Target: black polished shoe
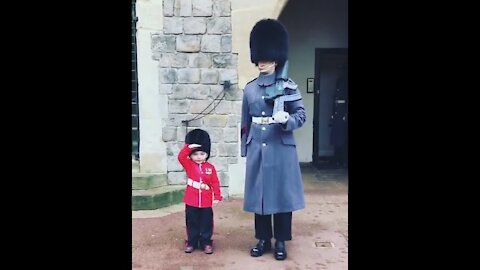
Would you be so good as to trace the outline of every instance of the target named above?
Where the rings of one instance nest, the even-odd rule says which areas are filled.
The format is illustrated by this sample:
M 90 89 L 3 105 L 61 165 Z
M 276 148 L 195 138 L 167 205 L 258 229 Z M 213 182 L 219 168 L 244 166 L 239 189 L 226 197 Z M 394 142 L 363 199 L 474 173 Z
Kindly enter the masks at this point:
M 283 260 L 287 258 L 287 253 L 285 247 L 285 242 L 283 241 L 279 241 L 277 240 L 275 244 L 274 256 L 276 260 Z
M 250 250 L 250 255 L 253 257 L 258 257 L 263 255 L 263 253 L 271 250 L 271 244 L 270 240 L 259 240 L 255 247 Z

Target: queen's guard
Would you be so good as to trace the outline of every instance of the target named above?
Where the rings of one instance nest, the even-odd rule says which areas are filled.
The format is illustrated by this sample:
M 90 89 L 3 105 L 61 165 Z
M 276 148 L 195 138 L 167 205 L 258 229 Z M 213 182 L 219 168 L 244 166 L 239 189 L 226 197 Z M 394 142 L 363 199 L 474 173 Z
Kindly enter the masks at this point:
M 255 217 L 255 236 L 259 241 L 250 251 L 251 256 L 256 257 L 271 249 L 271 238 L 275 237 L 274 256 L 277 260 L 284 260 L 287 256 L 285 241 L 292 240 L 292 212 L 305 207 L 303 186 L 293 130 L 301 127 L 306 119 L 303 101 L 296 83 L 288 78 L 288 34 L 286 29 L 279 21 L 272 19 L 263 19 L 256 23 L 250 34 L 251 62 L 257 66 L 260 72 L 259 76 L 251 81 L 245 86 L 243 98 L 241 126 L 241 155 L 246 158 L 246 174 L 244 200 L 244 211 L 253 212 Z M 273 231 L 272 228 L 272 214 L 273 216 Z

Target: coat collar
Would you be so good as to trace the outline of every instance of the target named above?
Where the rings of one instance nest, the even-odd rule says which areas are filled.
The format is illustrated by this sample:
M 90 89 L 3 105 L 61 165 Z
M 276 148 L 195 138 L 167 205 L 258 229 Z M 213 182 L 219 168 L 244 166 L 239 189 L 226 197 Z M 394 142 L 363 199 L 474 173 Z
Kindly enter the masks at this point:
M 267 86 L 271 85 L 275 83 L 275 77 L 276 73 L 274 71 L 272 74 L 266 75 L 260 74 L 257 79 L 257 84 L 260 86 Z

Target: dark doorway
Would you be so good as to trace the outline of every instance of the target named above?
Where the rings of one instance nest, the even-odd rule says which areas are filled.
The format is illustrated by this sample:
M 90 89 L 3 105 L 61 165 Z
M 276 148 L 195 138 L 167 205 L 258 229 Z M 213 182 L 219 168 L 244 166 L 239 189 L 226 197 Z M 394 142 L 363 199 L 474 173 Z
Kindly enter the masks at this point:
M 348 49 L 344 48 L 339 48 L 323 49 L 317 48 L 315 51 L 315 70 L 314 93 L 313 148 L 313 163 L 317 168 L 322 169 L 346 168 L 348 165 L 348 66 Z

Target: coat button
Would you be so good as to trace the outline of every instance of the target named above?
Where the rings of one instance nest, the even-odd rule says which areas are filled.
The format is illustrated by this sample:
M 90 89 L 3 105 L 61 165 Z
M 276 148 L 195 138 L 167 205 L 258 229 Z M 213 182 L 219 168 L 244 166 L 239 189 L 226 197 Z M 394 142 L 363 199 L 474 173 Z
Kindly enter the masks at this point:
M 260 113 L 263 115 L 265 115 L 265 112 L 263 111 Z
M 265 99 L 265 96 L 262 96 L 262 99 Z
M 266 143 L 262 143 L 262 146 L 266 146 Z
M 266 130 L 266 128 L 264 127 L 262 127 L 262 130 Z

